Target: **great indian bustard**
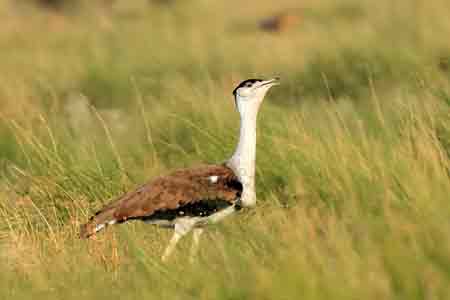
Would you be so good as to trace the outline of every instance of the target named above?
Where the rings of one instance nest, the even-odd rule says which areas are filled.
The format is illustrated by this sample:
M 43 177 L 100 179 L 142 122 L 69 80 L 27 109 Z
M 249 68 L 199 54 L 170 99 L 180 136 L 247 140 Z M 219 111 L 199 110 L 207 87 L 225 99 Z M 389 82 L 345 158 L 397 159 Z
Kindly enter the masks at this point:
M 193 241 L 191 255 L 196 252 L 203 226 L 216 222 L 233 213 L 243 207 L 252 207 L 256 206 L 255 181 L 256 127 L 258 110 L 268 90 L 273 86 L 278 84 L 279 78 L 269 80 L 249 79 L 242 82 L 234 89 L 233 93 L 237 109 L 240 114 L 241 123 L 239 141 L 235 151 L 231 158 L 222 164 L 201 166 L 194 168 L 177 170 L 170 174 L 156 178 L 133 191 L 119 197 L 103 208 L 90 218 L 89 222 L 81 226 L 80 237 L 87 238 L 109 225 L 125 222 L 131 220 L 140 220 L 165 227 L 174 228 L 174 233 L 162 257 L 163 261 L 167 260 L 179 240 L 192 230 L 193 234 Z

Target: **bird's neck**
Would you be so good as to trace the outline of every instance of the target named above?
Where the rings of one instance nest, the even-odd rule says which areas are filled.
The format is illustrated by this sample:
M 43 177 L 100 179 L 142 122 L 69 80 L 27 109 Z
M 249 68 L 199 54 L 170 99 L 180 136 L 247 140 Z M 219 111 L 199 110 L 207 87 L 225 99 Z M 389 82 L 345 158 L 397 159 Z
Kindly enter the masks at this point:
M 249 207 L 256 205 L 255 184 L 255 170 L 256 148 L 256 131 L 257 111 L 252 111 L 250 110 L 245 112 L 241 111 L 241 122 L 239 140 L 235 151 L 227 164 L 237 175 L 243 186 L 243 191 L 241 198 L 242 206 Z

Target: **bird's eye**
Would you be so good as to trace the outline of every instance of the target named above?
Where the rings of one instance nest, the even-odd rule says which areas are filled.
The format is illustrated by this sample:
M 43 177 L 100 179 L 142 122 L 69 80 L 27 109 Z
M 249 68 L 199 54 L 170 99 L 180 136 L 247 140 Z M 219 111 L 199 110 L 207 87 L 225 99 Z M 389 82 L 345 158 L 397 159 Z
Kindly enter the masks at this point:
M 248 83 L 247 82 L 246 87 L 251 87 L 253 85 L 250 83 Z

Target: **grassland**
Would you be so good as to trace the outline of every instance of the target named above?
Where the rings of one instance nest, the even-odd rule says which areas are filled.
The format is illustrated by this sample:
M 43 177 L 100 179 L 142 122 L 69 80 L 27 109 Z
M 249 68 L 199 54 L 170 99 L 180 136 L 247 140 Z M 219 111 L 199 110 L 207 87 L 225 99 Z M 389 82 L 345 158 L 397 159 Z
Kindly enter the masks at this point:
M 414 1 L 284 1 L 256 1 L 245 4 L 240 1 L 180 1 L 170 5 L 149 5 L 147 1 L 119 1 L 111 12 L 86 4 L 65 16 L 40 10 L 23 1 L 19 3 L 0 1 L 0 68 L 0 299 L 421 299 L 450 299 L 450 6 L 446 0 Z M 239 124 L 231 96 L 232 87 L 244 78 L 279 75 L 284 83 L 269 94 L 259 115 L 257 173 L 258 207 L 213 226 L 203 238 L 197 262 L 190 264 L 186 257 L 191 238 L 183 240 L 169 264 L 162 264 L 159 258 L 169 238 L 169 232 L 137 223 L 114 227 L 90 241 L 78 240 L 78 226 L 111 198 L 173 168 L 226 160 L 235 146 Z M 257 20 L 286 8 L 294 8 L 301 21 L 281 35 L 258 31 Z

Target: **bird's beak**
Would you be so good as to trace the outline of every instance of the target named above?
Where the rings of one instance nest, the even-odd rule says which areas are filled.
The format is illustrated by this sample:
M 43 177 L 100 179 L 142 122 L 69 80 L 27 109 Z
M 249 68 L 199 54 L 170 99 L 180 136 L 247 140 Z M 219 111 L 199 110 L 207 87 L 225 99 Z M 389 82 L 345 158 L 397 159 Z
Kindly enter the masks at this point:
M 263 81 L 261 81 L 258 85 L 258 87 L 266 86 L 268 85 L 269 87 L 277 85 L 281 84 L 280 83 L 279 81 L 280 79 L 279 77 L 275 77 L 275 78 Z

